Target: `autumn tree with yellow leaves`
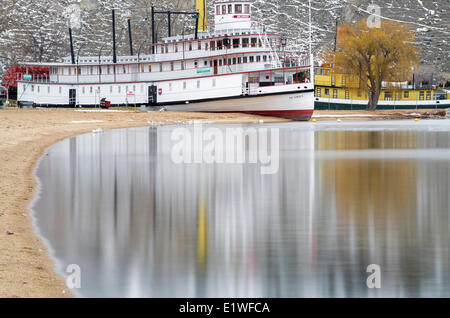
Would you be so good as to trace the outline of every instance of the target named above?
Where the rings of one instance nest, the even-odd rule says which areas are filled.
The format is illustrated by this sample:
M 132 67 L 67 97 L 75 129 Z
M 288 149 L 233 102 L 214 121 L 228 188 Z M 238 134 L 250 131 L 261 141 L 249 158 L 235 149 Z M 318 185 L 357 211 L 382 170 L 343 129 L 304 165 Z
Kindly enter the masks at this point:
M 415 34 L 404 24 L 392 21 L 381 21 L 381 28 L 370 28 L 365 19 L 353 24 L 344 24 L 340 26 L 339 31 L 338 43 L 336 51 L 328 51 L 324 53 L 323 57 L 327 64 L 334 65 L 335 72 L 352 75 L 358 77 L 360 82 L 360 86 L 366 88 L 369 98 L 367 110 L 376 110 L 382 86 L 382 82 L 393 82 L 406 81 L 411 77 L 413 68 L 418 62 L 418 53 L 415 44 Z

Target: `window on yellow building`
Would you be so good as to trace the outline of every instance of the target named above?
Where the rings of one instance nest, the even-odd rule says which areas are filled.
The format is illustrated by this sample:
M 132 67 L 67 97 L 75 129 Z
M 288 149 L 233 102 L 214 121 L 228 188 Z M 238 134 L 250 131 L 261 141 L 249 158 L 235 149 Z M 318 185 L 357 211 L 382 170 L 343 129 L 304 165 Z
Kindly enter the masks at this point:
M 316 96 L 319 97 L 321 97 L 321 88 L 317 88 L 316 92 Z
M 329 90 L 327 87 L 325 90 L 325 95 L 329 95 Z
M 404 91 L 404 96 L 405 100 L 407 98 L 409 98 L 409 91 Z
M 336 99 L 338 98 L 338 90 L 337 89 L 333 89 L 333 98 Z
M 431 100 L 431 91 L 427 91 L 426 96 L 426 100 Z
M 360 97 L 362 97 L 362 93 L 361 90 L 358 90 L 357 92 L 357 96 Z
M 425 95 L 424 91 L 420 91 L 419 98 L 419 100 L 424 100 L 424 93 Z

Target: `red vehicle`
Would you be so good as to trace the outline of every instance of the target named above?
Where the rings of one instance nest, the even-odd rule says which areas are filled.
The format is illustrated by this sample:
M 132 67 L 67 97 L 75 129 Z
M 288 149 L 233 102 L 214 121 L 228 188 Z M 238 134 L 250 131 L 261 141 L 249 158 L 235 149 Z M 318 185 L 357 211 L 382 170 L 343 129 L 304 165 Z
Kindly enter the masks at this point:
M 102 108 L 106 108 L 107 109 L 111 107 L 111 102 L 106 100 L 106 98 L 102 98 L 104 99 L 101 99 L 100 103 L 100 107 Z

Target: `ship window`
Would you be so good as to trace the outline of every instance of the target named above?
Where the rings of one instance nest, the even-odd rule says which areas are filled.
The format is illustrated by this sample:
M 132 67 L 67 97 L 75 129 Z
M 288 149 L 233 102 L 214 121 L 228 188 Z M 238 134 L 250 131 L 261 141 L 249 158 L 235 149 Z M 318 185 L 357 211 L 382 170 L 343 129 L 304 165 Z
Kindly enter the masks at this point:
M 141 71 L 142 73 L 146 71 L 145 70 L 143 63 L 141 66 Z
M 207 42 L 205 42 L 205 50 L 208 51 L 209 50 L 209 46 Z
M 211 46 L 210 44 L 211 51 L 214 51 L 215 49 L 216 42 L 214 41 L 212 41 L 210 42 Z
M 93 75 L 93 68 L 91 65 L 90 70 L 90 75 Z
M 238 64 L 241 64 L 242 62 L 242 58 L 240 57 L 238 57 Z
M 37 89 L 37 93 L 40 93 L 40 86 L 38 84 Z
M 218 40 L 217 43 L 217 48 L 218 50 L 222 50 L 223 48 L 223 41 L 222 40 Z
M 267 61 L 267 57 L 265 54 L 263 57 L 263 61 L 266 62 Z
M 409 98 L 409 91 L 404 91 L 404 98 Z
M 136 87 L 137 86 L 133 85 L 133 92 L 136 92 Z
M 50 94 L 50 86 L 48 86 L 47 89 L 48 94 Z
M 174 71 L 174 63 L 172 62 L 170 62 L 171 71 Z
M 250 63 L 253 63 L 254 61 L 254 56 L 250 56 Z
M 219 61 L 219 66 L 222 66 L 223 65 L 223 61 L 221 58 Z
M 110 92 L 112 95 L 113 91 L 113 86 L 111 84 L 110 88 Z
M 178 44 L 175 44 L 174 47 L 175 52 L 177 53 L 178 51 Z
M 198 61 L 195 61 L 194 64 L 195 68 L 199 67 L 198 66 Z
M 249 46 L 249 39 L 247 38 L 243 38 L 242 41 L 242 47 L 244 48 L 248 48 Z
M 227 6 L 226 5 L 222 5 L 222 14 L 226 14 L 227 12 Z
M 208 61 L 205 60 L 204 63 L 205 66 L 208 66 Z
M 251 47 L 254 48 L 256 47 L 257 43 L 257 38 L 251 38 Z
M 124 74 L 128 72 L 126 72 L 126 67 L 124 64 L 123 68 L 123 72 Z
M 250 12 L 250 5 L 249 4 L 245 4 L 244 7 L 244 13 L 249 14 Z
M 184 62 L 181 62 L 181 70 L 185 70 L 185 66 Z
M 160 72 L 163 72 L 163 63 L 158 64 L 160 65 Z
M 200 81 L 198 79 L 197 84 L 197 88 L 200 88 Z
M 228 65 L 231 65 L 232 63 L 232 61 L 230 57 L 228 60 Z
M 198 50 L 201 50 L 201 43 L 202 42 L 198 41 Z
M 212 79 L 212 86 L 215 87 L 216 87 L 216 79 L 214 79 L 216 78 Z
M 234 13 L 233 12 L 233 7 L 230 3 L 230 5 L 228 5 L 228 14 Z
M 192 51 L 192 44 L 193 43 L 189 42 L 189 51 Z
M 59 94 L 62 94 L 62 87 L 60 85 L 59 90 Z
M 248 63 L 248 57 L 246 56 L 244 58 L 243 56 L 243 61 L 244 65 L 246 63 Z
M 261 60 L 261 56 L 256 56 L 256 62 L 260 62 Z
M 90 86 L 90 94 L 94 93 L 93 92 L 93 88 L 94 87 Z
M 110 67 L 108 64 L 107 69 L 107 73 L 109 76 L 110 72 Z
M 236 4 L 235 7 L 235 13 L 242 13 L 242 4 Z
M 118 89 L 118 93 L 121 93 L 121 86 L 119 84 Z
M 233 48 L 239 48 L 240 46 L 240 40 L 239 38 L 237 39 L 233 39 Z
M 172 91 L 172 83 L 169 83 L 169 91 Z
M 82 89 L 82 93 L 84 96 L 85 92 L 85 87 L 83 87 Z
M 126 93 L 130 91 L 129 90 L 128 84 L 125 88 L 125 91 Z
M 186 90 L 187 86 L 187 82 L 185 82 L 187 81 L 183 82 L 183 89 Z
M 165 53 L 168 53 L 169 49 L 168 51 L 168 45 L 165 45 Z
M 152 70 L 152 66 L 150 63 L 148 66 L 148 71 L 151 72 Z
M 216 5 L 216 14 L 222 14 L 219 12 L 221 12 L 220 8 L 221 8 L 219 4 L 217 7 Z

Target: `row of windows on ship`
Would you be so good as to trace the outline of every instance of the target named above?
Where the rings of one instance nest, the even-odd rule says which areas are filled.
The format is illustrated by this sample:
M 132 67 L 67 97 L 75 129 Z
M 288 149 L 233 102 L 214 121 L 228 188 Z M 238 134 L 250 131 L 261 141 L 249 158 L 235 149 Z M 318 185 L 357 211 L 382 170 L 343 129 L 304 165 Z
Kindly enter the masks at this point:
M 155 44 L 155 53 L 159 53 L 163 54 L 168 53 L 177 53 L 185 51 L 203 50 L 206 51 L 215 51 L 229 49 L 249 48 L 266 47 L 272 47 L 281 45 L 281 40 L 279 39 L 271 38 L 267 39 L 266 45 L 263 45 L 262 39 L 255 37 L 248 38 L 236 37 L 229 37 L 221 39 L 206 41 L 197 41 L 179 42 L 167 44 Z
M 268 44 L 264 45 L 260 38 L 229 38 L 227 39 L 223 39 L 208 41 L 194 41 L 182 42 L 167 44 L 155 44 L 155 53 L 159 53 L 163 54 L 170 53 L 179 53 L 185 51 L 194 51 L 198 50 L 211 51 L 217 51 L 229 49 L 250 48 L 275 47 L 279 47 L 282 43 L 272 38 L 268 39 Z M 151 60 L 149 56 L 142 56 L 141 58 L 131 57 L 118 58 L 118 62 L 128 62 L 147 61 Z M 82 58 L 78 61 L 81 63 L 98 63 L 99 59 L 90 59 Z M 112 57 L 107 58 L 102 58 L 101 63 L 112 63 Z M 66 59 L 66 63 L 70 60 Z
M 130 92 L 135 93 L 139 93 L 144 94 L 146 85 L 116 85 L 100 86 L 97 87 L 93 86 L 81 86 L 81 95 L 90 94 L 103 94 L 107 91 L 111 94 L 119 94 L 123 93 L 125 94 Z M 201 79 L 194 81 L 182 81 L 182 89 L 185 90 L 197 88 L 198 90 L 204 86 L 209 87 L 217 87 L 217 78 L 207 78 L 205 79 Z M 61 86 L 43 85 L 36 85 L 32 84 L 29 89 L 32 93 L 43 94 L 55 94 L 56 89 L 58 94 L 62 95 L 63 91 Z M 173 91 L 173 83 L 169 83 L 169 91 Z M 23 86 L 23 92 L 27 91 L 27 86 Z
M 183 70 L 196 69 L 206 67 L 214 67 L 217 60 L 217 66 L 220 67 L 230 65 L 246 64 L 251 63 L 272 62 L 275 58 L 271 55 L 252 55 L 250 56 L 240 56 L 234 57 L 203 60 L 196 60 L 191 63 L 184 61 L 176 61 L 147 64 L 131 65 L 116 65 L 116 74 L 130 74 L 135 73 L 175 71 Z M 101 74 L 108 75 L 112 75 L 114 71 L 114 65 L 108 65 L 106 66 L 85 66 L 57 67 L 51 67 L 51 75 L 78 75 L 91 75 L 97 75 Z
M 250 5 L 248 4 L 234 4 L 236 5 L 230 4 L 226 4 L 222 5 L 216 5 L 216 15 L 227 14 L 250 14 Z

